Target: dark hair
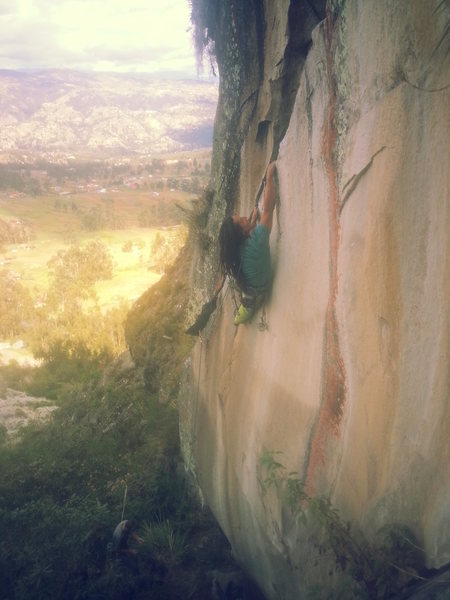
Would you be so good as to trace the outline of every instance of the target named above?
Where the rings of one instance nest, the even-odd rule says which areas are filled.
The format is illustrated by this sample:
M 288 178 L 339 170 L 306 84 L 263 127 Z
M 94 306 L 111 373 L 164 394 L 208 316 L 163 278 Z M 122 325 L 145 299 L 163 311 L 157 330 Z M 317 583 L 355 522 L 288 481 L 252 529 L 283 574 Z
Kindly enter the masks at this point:
M 232 217 L 226 217 L 220 228 L 219 235 L 219 254 L 220 266 L 223 274 L 233 276 L 238 282 L 242 279 L 241 268 L 241 255 L 240 251 L 242 243 L 246 240 L 246 236 L 240 225 L 233 222 Z
M 130 520 L 126 520 L 126 530 L 132 532 L 136 530 L 137 528 L 137 524 L 135 520 L 131 519 Z

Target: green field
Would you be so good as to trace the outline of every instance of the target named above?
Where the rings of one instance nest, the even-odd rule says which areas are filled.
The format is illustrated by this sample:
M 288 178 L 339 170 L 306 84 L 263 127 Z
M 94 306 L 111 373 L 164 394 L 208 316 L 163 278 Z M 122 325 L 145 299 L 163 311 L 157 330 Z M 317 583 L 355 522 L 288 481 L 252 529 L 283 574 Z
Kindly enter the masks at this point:
M 34 237 L 28 242 L 3 245 L 3 251 L 0 255 L 0 267 L 9 269 L 18 274 L 22 283 L 36 295 L 42 295 L 46 291 L 48 284 L 48 274 L 47 263 L 60 250 L 64 250 L 72 243 L 83 244 L 93 240 L 99 241 L 107 246 L 114 260 L 114 276 L 112 280 L 100 282 L 97 286 L 101 305 L 110 305 L 118 302 L 121 297 L 132 302 L 160 278 L 161 272 L 149 270 L 148 266 L 151 262 L 151 249 L 157 233 L 164 237 L 168 231 L 168 226 L 138 227 L 138 218 L 140 213 L 153 205 L 148 193 L 124 192 L 106 200 L 99 198 L 99 194 L 70 195 L 69 199 L 62 200 L 70 207 L 67 211 L 55 208 L 55 203 L 59 198 L 52 196 L 36 197 L 25 197 L 14 199 L 0 196 L 0 218 L 9 221 L 18 219 L 31 227 Z M 106 203 L 113 212 L 123 223 L 124 228 L 89 231 L 81 228 L 80 215 L 84 215 L 95 207 L 103 208 Z M 163 197 L 159 202 L 161 206 L 187 202 L 189 195 L 178 192 L 170 197 Z M 132 250 L 127 252 L 123 249 L 127 242 L 132 244 Z M 70 208 L 73 202 L 78 208 L 74 213 Z
M 55 195 L 10 197 L 5 194 L 0 196 L 0 220 L 12 226 L 18 223 L 29 232 L 28 239 L 19 243 L 4 243 L 0 245 L 0 271 L 6 270 L 23 286 L 29 290 L 36 305 L 44 302 L 50 281 L 48 262 L 60 251 L 66 252 L 72 244 L 83 246 L 92 241 L 97 241 L 106 246 L 113 261 L 113 278 L 99 281 L 95 285 L 99 306 L 105 311 L 118 305 L 124 301 L 130 305 L 146 290 L 159 280 L 167 262 L 175 256 L 177 248 L 185 241 L 187 228 L 181 222 L 182 215 L 175 205 L 187 205 L 192 195 L 181 192 L 166 192 L 155 197 L 152 193 L 130 190 L 104 196 L 97 193 L 72 194 L 62 197 Z M 109 221 L 106 226 L 93 230 L 86 228 L 86 217 L 93 214 L 100 215 Z M 27 356 L 25 350 L 18 350 L 13 357 L 22 358 Z M 146 227 L 138 226 L 143 213 L 147 216 Z M 0 350 L 0 358 L 6 359 L 5 350 Z M 147 222 L 153 215 L 155 222 L 154 226 Z M 154 245 L 159 242 L 159 253 Z M 161 246 L 166 248 L 165 253 L 161 253 Z

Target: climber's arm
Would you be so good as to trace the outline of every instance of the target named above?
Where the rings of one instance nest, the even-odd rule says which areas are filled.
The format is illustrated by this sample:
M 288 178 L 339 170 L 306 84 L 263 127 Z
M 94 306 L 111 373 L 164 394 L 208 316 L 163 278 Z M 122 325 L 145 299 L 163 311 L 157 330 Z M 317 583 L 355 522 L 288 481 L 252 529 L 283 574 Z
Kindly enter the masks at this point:
M 251 230 L 255 227 L 260 216 L 260 214 L 257 206 L 255 206 L 250 216 L 249 221 L 249 225 Z
M 276 168 L 276 162 L 271 162 L 268 167 L 266 173 L 266 181 L 264 193 L 263 207 L 263 211 L 261 215 L 261 224 L 265 226 L 270 232 L 272 228 L 273 220 L 273 214 L 276 203 L 276 193 L 274 177 Z

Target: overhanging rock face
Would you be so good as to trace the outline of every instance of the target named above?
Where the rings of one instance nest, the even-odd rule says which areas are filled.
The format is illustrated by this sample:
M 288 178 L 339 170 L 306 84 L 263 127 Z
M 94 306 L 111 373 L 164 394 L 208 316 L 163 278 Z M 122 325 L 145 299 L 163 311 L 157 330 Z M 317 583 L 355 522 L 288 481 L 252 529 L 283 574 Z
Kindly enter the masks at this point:
M 343 518 L 371 541 L 382 526 L 406 526 L 424 550 L 426 567 L 438 568 L 450 561 L 450 500 L 449 315 L 450 281 L 448 167 L 450 84 L 448 24 L 450 18 L 446 2 L 332 1 L 326 12 L 320 3 L 291 3 L 311 25 L 310 38 L 294 26 L 298 17 L 288 2 L 264 2 L 264 66 L 254 110 L 240 148 L 237 211 L 248 213 L 273 148 L 278 149 L 279 207 L 271 238 L 274 271 L 273 290 L 264 310 L 268 328 L 260 331 L 261 311 L 251 324 L 234 328 L 232 294 L 227 286 L 202 344 L 197 344 L 193 357 L 189 400 L 183 406 L 181 427 L 187 462 L 193 467 L 203 493 L 239 557 L 269 598 L 297 598 L 316 582 L 331 589 L 343 574 L 322 557 L 317 562 L 313 526 L 298 526 L 275 488 L 266 490 L 260 459 L 272 451 L 288 472 L 296 471 L 310 496 L 325 495 Z M 294 93 L 287 83 L 295 75 L 297 81 Z M 218 192 L 215 203 L 225 202 Z

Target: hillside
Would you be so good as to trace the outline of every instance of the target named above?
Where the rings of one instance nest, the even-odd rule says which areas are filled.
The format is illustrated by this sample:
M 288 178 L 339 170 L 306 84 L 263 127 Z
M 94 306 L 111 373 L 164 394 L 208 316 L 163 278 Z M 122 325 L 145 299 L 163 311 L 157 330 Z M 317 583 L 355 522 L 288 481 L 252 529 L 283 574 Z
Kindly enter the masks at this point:
M 217 86 L 216 82 L 156 80 L 144 75 L 89 73 L 55 70 L 32 72 L 0 70 L 0 160 L 4 162 L 12 159 L 17 151 L 38 154 L 47 158 L 59 153 L 100 157 L 117 155 L 152 154 L 194 149 L 210 146 L 217 99 Z

